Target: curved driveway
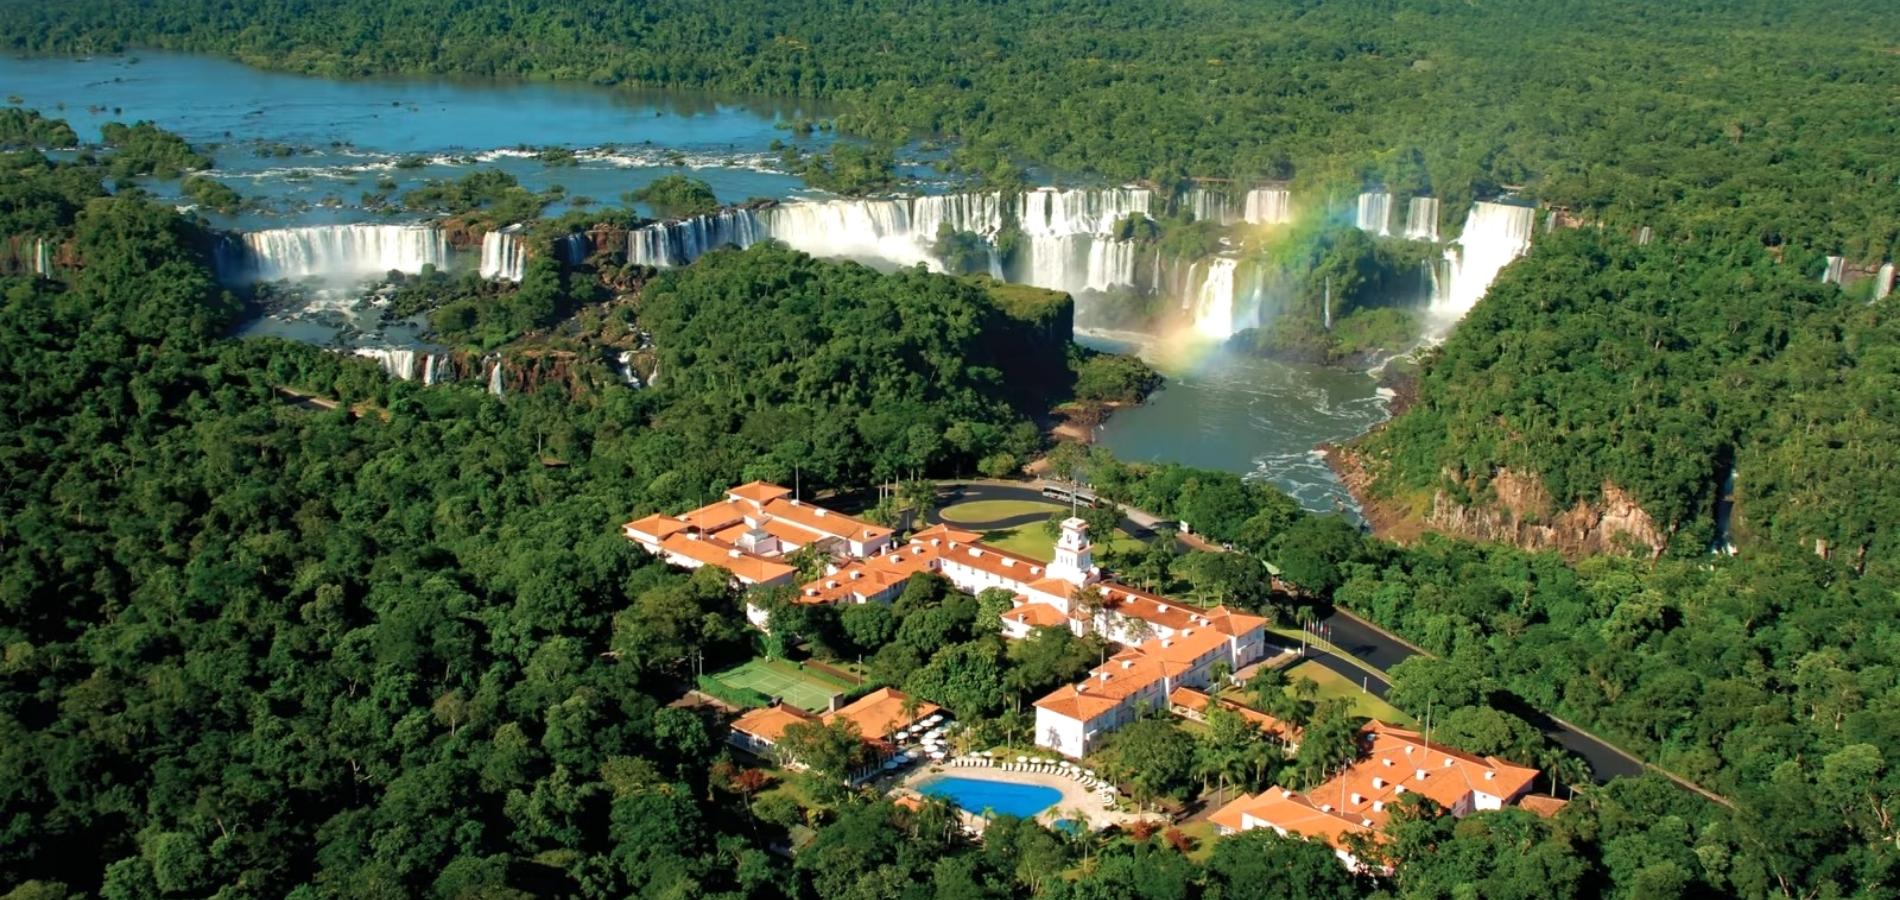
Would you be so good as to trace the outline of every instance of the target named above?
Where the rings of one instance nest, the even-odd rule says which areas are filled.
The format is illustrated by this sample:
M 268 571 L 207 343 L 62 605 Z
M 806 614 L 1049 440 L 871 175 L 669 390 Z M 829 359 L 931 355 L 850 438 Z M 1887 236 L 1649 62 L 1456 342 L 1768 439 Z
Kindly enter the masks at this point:
M 1424 652 L 1393 634 L 1336 607 L 1319 621 L 1329 642 L 1354 659 L 1350 660 L 1309 646 L 1307 657 L 1352 681 L 1361 681 L 1369 691 L 1384 699 L 1390 687 L 1384 675 L 1393 665 Z M 1498 704 L 1500 708 L 1524 719 L 1556 743 L 1586 761 L 1596 782 L 1606 782 L 1612 778 L 1639 776 L 1651 767 L 1638 758 L 1569 723 L 1535 709 L 1515 697 Z M 1053 502 L 1042 496 L 1039 483 L 1004 482 L 985 480 L 945 480 L 937 483 L 951 494 L 943 499 L 944 505 L 981 500 L 1003 500 Z M 1119 527 L 1140 539 L 1152 536 L 1160 518 L 1126 507 Z M 1022 514 L 985 522 L 953 522 L 958 527 L 986 530 L 1017 527 L 1047 519 L 1045 514 Z M 1661 769 L 1656 770 L 1683 786 L 1726 806 L 1727 800 Z M 1197 549 L 1219 549 L 1201 542 L 1195 544 Z M 943 521 L 934 512 L 931 521 Z

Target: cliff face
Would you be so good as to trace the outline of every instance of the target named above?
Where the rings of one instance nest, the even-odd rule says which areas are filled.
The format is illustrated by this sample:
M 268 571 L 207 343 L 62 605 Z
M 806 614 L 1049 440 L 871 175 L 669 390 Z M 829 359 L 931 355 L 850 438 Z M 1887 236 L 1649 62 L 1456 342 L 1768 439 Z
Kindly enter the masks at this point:
M 1604 483 L 1601 496 L 1595 503 L 1579 501 L 1568 509 L 1553 512 L 1552 501 L 1540 478 L 1502 468 L 1489 484 L 1489 502 L 1473 505 L 1458 504 L 1445 490 L 1435 491 L 1423 526 L 1428 529 L 1471 539 L 1507 542 L 1528 550 L 1555 550 L 1572 557 L 1606 553 L 1660 554 L 1667 543 L 1667 536 L 1635 499 L 1617 485 Z
M 1378 535 L 1404 544 L 1429 531 L 1472 540 L 1505 542 L 1528 550 L 1555 550 L 1570 558 L 1607 553 L 1659 555 L 1665 547 L 1669 536 L 1629 493 L 1607 482 L 1596 502 L 1580 502 L 1558 511 L 1539 476 L 1501 468 L 1483 491 L 1467 481 L 1467 494 L 1479 500 L 1463 504 L 1443 488 L 1433 491 L 1427 501 L 1413 505 L 1383 496 L 1373 488 L 1377 477 L 1354 445 L 1327 448 L 1327 460 L 1363 508 L 1365 517 Z

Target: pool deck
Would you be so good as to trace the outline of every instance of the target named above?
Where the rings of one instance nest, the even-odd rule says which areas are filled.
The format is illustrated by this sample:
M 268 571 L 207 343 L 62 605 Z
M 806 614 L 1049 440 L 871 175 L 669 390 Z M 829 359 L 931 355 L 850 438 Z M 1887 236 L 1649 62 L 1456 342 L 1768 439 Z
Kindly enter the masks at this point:
M 1078 809 L 1089 821 L 1091 828 L 1097 830 L 1112 825 L 1124 824 L 1139 818 L 1134 815 L 1117 811 L 1105 805 L 1096 794 L 1075 780 L 1054 774 L 1006 771 L 994 768 L 931 765 L 921 768 L 903 777 L 898 789 L 910 793 L 920 793 L 917 784 L 939 776 L 1042 786 L 1057 790 L 1062 796 L 1056 804 L 1036 816 L 1036 820 L 1048 826 L 1058 819 L 1071 818 Z M 980 818 L 973 813 L 965 812 L 973 818 Z

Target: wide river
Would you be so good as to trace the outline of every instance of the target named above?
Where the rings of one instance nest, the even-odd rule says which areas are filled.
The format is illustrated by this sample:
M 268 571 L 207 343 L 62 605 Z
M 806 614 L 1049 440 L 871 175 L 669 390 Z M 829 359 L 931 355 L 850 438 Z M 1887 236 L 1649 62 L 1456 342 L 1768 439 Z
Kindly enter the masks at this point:
M 402 221 L 404 216 L 365 207 L 362 195 L 380 190 L 396 195 L 429 179 L 454 178 L 478 168 L 502 168 L 536 191 L 562 185 L 569 200 L 548 210 L 551 215 L 591 203 L 623 206 L 622 195 L 666 174 L 685 171 L 708 182 L 723 202 L 816 195 L 800 179 L 781 170 L 774 141 L 814 151 L 830 142 L 824 131 L 798 136 L 786 124 L 824 115 L 816 106 L 699 94 L 441 79 L 336 80 L 271 73 L 208 57 L 152 52 L 77 60 L 0 58 L 0 85 L 10 101 L 65 119 L 90 143 L 105 122 L 149 120 L 212 152 L 217 166 L 209 173 L 255 203 L 233 216 L 207 215 L 213 225 L 242 230 L 345 222 Z M 1164 348 L 1138 335 L 1087 334 L 1080 339 L 1093 346 L 1140 353 L 1170 377 L 1167 386 L 1144 405 L 1115 414 L 1095 438 L 1127 459 L 1171 460 L 1270 480 L 1313 510 L 1356 512 L 1348 494 L 1317 457 L 1315 444 L 1353 437 L 1387 416 L 1387 397 L 1366 374 L 1258 360 L 1203 347 Z M 574 162 L 550 165 L 533 152 L 547 147 L 575 151 Z M 144 186 L 160 197 L 179 198 L 177 182 L 147 182 Z M 928 179 L 929 168 L 914 162 L 906 172 Z

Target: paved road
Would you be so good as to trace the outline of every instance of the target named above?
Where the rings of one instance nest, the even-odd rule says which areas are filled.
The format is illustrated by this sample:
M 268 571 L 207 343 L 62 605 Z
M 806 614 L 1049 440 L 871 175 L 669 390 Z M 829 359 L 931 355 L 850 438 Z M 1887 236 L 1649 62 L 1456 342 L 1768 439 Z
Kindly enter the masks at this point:
M 1500 706 L 1506 711 L 1523 718 L 1555 742 L 1586 761 L 1595 780 L 1603 782 L 1615 777 L 1632 777 L 1644 773 L 1645 767 L 1641 761 L 1604 742 L 1514 699 Z M 1336 611 L 1319 620 L 1327 640 L 1345 652 L 1383 672 L 1420 652 L 1395 637 L 1343 612 Z M 1364 683 L 1371 693 L 1384 698 L 1389 688 L 1388 682 L 1331 653 L 1310 649 L 1307 656 L 1352 681 Z
M 1565 722 L 1515 700 L 1502 704 L 1503 709 L 1524 719 L 1555 742 L 1586 761 L 1595 780 L 1602 783 L 1612 778 L 1638 776 L 1646 770 L 1644 762 Z M 1422 652 L 1401 639 L 1343 611 L 1335 611 L 1319 620 L 1328 641 L 1350 656 L 1383 674 L 1396 664 Z M 939 502 L 944 506 L 979 500 L 1045 501 L 1038 483 L 974 480 L 938 482 L 944 493 Z M 1369 691 L 1384 699 L 1390 685 L 1384 678 L 1330 652 L 1309 648 L 1308 658 L 1354 682 L 1363 683 Z M 1119 526 L 1138 538 L 1151 537 L 1159 520 L 1138 510 L 1128 510 Z M 969 528 L 993 529 L 1015 527 L 1047 519 L 1043 514 L 1024 514 L 981 523 L 956 523 Z M 1697 786 L 1682 782 L 1685 787 L 1708 795 Z

